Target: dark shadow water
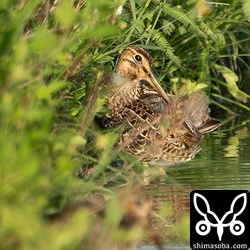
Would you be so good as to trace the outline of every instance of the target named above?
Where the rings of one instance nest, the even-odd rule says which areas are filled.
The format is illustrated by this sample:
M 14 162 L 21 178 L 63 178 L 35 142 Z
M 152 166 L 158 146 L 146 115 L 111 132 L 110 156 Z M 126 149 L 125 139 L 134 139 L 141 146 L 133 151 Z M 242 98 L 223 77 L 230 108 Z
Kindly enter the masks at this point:
M 154 183 L 146 186 L 154 198 L 154 210 L 163 216 L 159 220 L 164 232 L 164 241 L 168 249 L 189 249 L 189 198 L 191 190 L 200 189 L 239 189 L 250 190 L 250 124 L 248 120 L 234 124 L 234 128 L 225 126 L 219 131 L 206 136 L 202 143 L 202 150 L 196 158 L 189 162 L 180 166 L 171 167 L 166 170 L 166 176 L 161 177 Z M 145 244 L 140 250 L 156 249 L 157 248 Z

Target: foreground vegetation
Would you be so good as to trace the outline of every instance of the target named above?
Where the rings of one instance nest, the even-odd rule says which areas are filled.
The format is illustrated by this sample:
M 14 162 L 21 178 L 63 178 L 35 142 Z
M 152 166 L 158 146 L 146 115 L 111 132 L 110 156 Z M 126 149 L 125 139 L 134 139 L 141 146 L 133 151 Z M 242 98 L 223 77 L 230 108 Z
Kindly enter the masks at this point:
M 117 135 L 105 136 L 101 131 L 97 131 L 92 122 L 94 116 L 101 108 L 103 100 L 97 98 L 99 80 L 104 71 L 110 72 L 114 69 L 115 58 L 124 47 L 130 44 L 138 44 L 149 50 L 155 59 L 153 66 L 160 81 L 169 92 L 182 82 L 187 82 L 194 87 L 199 84 L 209 93 L 219 115 L 223 109 L 227 116 L 246 110 L 250 111 L 248 104 L 250 48 L 250 6 L 248 0 L 236 1 L 232 0 L 210 3 L 200 0 L 183 1 L 151 0 L 126 0 L 48 1 L 2 0 L 0 4 L 0 71 L 1 75 L 0 96 L 1 131 L 0 142 L 0 160 L 1 172 L 0 197 L 1 201 L 0 210 L 1 221 L 0 238 L 1 249 L 43 249 L 49 245 L 49 249 L 76 249 L 82 236 L 88 233 L 88 215 L 87 211 L 63 228 L 52 228 L 43 217 L 48 214 L 58 211 L 70 200 L 85 196 L 94 191 L 101 191 L 108 195 L 111 193 L 106 184 L 120 185 L 128 182 L 143 170 L 141 165 L 128 158 L 126 169 L 112 168 L 109 163 L 120 153 L 112 151 Z M 96 166 L 94 172 L 84 181 L 80 180 L 74 175 L 86 165 Z M 109 209 L 111 215 L 115 210 L 115 205 Z M 94 134 L 97 142 L 90 143 Z

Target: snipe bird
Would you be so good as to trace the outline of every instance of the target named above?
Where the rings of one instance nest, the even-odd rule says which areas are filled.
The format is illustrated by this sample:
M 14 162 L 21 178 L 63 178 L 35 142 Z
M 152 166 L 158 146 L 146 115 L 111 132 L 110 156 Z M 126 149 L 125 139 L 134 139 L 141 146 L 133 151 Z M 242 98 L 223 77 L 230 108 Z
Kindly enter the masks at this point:
M 152 58 L 147 51 L 137 46 L 129 46 L 123 50 L 118 60 L 115 72 L 107 84 L 109 90 L 106 107 L 111 111 L 106 113 L 102 120 L 102 125 L 107 128 L 115 127 L 123 124 L 123 129 L 118 142 L 118 147 L 128 153 L 137 157 L 140 161 L 151 164 L 168 166 L 173 165 L 190 160 L 201 150 L 199 145 L 205 134 L 214 130 L 220 126 L 221 121 L 210 117 L 209 100 L 204 91 L 197 91 L 180 95 L 172 95 L 165 92 L 156 79 L 151 68 Z M 149 86 L 144 85 L 144 81 L 148 82 Z

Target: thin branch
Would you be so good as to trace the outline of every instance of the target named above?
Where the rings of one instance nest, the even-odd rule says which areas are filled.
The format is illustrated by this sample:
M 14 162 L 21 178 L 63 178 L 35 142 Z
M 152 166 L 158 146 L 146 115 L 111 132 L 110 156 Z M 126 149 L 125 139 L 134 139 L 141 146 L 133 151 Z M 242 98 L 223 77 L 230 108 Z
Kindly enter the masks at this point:
M 95 44 L 95 41 L 93 41 L 89 43 L 80 54 L 76 60 L 75 61 L 71 68 L 70 68 L 66 74 L 63 78 L 63 80 L 67 81 L 70 76 L 75 70 L 76 69 L 78 64 L 79 64 L 81 60 L 89 49 Z

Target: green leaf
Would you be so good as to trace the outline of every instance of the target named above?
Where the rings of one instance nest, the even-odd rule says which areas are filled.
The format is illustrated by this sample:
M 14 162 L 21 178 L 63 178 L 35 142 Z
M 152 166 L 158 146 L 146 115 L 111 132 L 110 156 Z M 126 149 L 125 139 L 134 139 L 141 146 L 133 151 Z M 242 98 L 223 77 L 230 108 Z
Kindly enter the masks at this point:
M 248 22 L 250 22 L 250 1 L 248 0 L 242 0 L 243 10 L 248 19 Z
M 65 88 L 68 84 L 67 82 L 63 81 L 53 81 L 55 82 L 51 82 L 48 87 L 48 89 L 50 92 L 51 93 L 55 93 Z
M 64 0 L 62 1 L 61 1 L 57 8 L 56 7 L 55 14 L 56 16 L 63 27 L 68 27 L 72 25 L 74 21 L 76 13 L 76 9 L 73 9 L 72 5 L 70 0 Z
M 93 60 L 99 63 L 104 63 L 112 61 L 114 58 L 108 55 L 102 54 L 98 54 Z
M 238 88 L 237 83 L 239 79 L 237 75 L 233 71 L 226 67 L 221 65 L 217 65 L 216 63 L 215 67 L 222 75 L 227 83 L 227 86 L 231 94 L 236 98 L 240 100 L 245 103 L 248 99 L 250 96 L 243 91 Z
M 38 99 L 50 99 L 51 95 L 50 97 L 50 92 L 46 86 L 44 85 L 42 85 L 38 87 L 36 93 Z
M 43 55 L 46 54 L 50 54 L 54 51 L 56 46 L 58 45 L 57 42 L 58 42 L 57 39 L 56 35 L 48 31 L 42 27 L 36 30 L 38 31 L 35 32 L 30 44 L 33 49 L 39 54 Z

